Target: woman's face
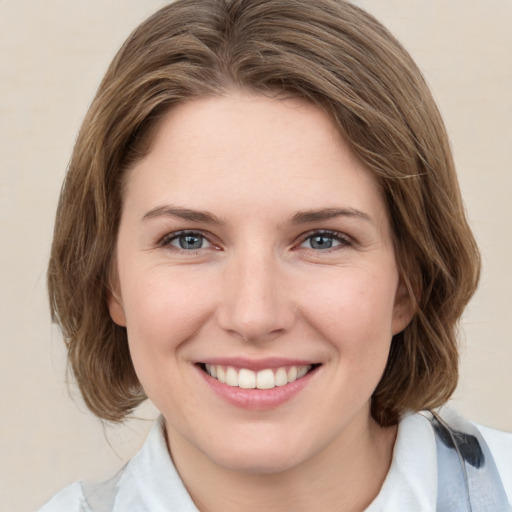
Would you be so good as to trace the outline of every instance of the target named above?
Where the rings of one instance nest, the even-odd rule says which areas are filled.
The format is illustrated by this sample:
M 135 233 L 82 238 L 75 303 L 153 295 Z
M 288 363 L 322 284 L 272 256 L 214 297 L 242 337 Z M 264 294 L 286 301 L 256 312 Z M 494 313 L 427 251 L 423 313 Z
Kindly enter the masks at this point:
M 241 94 L 191 101 L 172 108 L 159 127 L 151 151 L 129 172 L 117 245 L 117 288 L 108 301 L 114 322 L 126 326 L 132 359 L 143 388 L 165 417 L 171 451 L 193 453 L 225 468 L 266 473 L 292 468 L 370 430 L 369 400 L 385 368 L 392 336 L 403 329 L 409 320 L 408 303 L 400 288 L 386 207 L 378 184 L 341 139 L 329 119 L 318 109 L 297 99 L 280 100 Z

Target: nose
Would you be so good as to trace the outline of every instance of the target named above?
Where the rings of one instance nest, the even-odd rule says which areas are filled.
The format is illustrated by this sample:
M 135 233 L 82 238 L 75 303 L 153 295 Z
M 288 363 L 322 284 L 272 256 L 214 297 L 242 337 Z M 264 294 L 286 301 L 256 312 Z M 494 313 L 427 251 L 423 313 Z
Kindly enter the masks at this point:
M 295 310 L 292 298 L 286 286 L 282 266 L 272 255 L 245 254 L 227 264 L 222 285 L 222 296 L 219 303 L 217 313 L 218 322 L 221 328 L 249 342 L 264 342 L 274 340 L 289 330 L 295 321 Z

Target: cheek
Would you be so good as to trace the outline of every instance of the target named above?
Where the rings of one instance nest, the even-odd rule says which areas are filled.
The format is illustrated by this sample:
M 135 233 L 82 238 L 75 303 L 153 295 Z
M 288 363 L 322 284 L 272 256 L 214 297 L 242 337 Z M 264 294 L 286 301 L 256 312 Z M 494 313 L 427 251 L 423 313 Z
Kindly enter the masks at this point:
M 184 272 L 173 272 L 160 268 L 140 274 L 133 272 L 130 279 L 125 279 L 125 287 L 123 291 L 124 308 L 126 313 L 128 342 L 131 356 L 136 373 L 146 393 L 160 411 L 179 416 L 180 402 L 179 397 L 190 394 L 186 386 L 186 360 L 184 348 L 188 343 L 209 320 L 211 309 L 211 298 L 197 289 L 200 283 L 184 276 Z M 194 397 L 190 397 L 187 403 L 190 410 L 194 410 Z
M 127 322 L 128 339 L 133 355 L 137 354 L 141 351 L 158 352 L 173 351 L 184 341 L 191 337 L 208 318 L 212 310 L 211 297 L 209 293 L 205 293 L 206 287 L 204 281 L 193 278 L 190 273 L 162 268 L 158 268 L 140 273 L 133 272 L 133 279 L 129 281 L 123 291 L 123 299 Z M 141 274 L 145 277 L 137 279 Z
M 356 350 L 361 343 L 370 344 L 374 341 L 390 340 L 392 336 L 392 331 L 395 295 L 398 278 L 393 271 L 387 272 L 371 272 L 361 268 L 338 269 L 328 278 L 317 279 L 307 287 L 311 292 L 304 297 L 303 306 L 304 313 L 310 322 L 315 324 L 317 329 L 325 332 L 330 339 L 339 339 L 349 351 L 353 344 Z

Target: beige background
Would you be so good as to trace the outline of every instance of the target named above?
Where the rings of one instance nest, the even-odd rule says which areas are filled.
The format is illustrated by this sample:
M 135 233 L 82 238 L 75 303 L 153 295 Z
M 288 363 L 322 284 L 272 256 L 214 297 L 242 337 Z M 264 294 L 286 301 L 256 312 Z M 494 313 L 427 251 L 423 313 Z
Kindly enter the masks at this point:
M 0 225 L 1 235 L 0 374 L 1 382 L 0 511 L 30 511 L 64 485 L 79 478 L 103 477 L 113 472 L 139 446 L 150 421 L 133 421 L 123 428 L 105 427 L 85 410 L 72 387 L 71 397 L 66 388 L 64 352 L 58 331 L 50 325 L 45 289 L 45 269 L 50 245 L 54 212 L 62 179 L 79 124 L 108 63 L 130 30 L 165 1 L 159 0 L 0 0 Z M 357 2 L 379 17 L 402 40 L 423 69 L 439 103 L 450 132 L 470 220 L 483 251 L 484 269 L 480 290 L 465 315 L 462 336 L 462 378 L 454 404 L 468 416 L 488 425 L 512 431 L 512 410 L 510 406 L 512 343 L 512 170 L 512 0 L 362 0 Z M 146 406 L 139 415 L 149 419 L 156 413 Z

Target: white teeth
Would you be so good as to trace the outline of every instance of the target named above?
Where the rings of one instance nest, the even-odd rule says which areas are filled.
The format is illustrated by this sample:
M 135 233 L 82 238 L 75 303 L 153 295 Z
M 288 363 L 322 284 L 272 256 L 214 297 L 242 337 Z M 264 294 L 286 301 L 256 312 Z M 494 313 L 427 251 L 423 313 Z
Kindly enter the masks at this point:
M 288 383 L 287 373 L 285 368 L 279 368 L 276 373 L 275 376 L 275 385 L 278 386 L 282 386 Z
M 238 372 L 232 367 L 228 367 L 226 371 L 226 382 L 225 382 L 228 386 L 237 387 L 238 387 Z
M 258 372 L 257 375 L 257 382 L 256 387 L 259 389 L 270 389 L 275 387 L 275 379 L 273 371 L 270 369 L 266 369 Z
M 256 372 L 243 368 L 238 370 L 231 366 L 226 367 L 219 365 L 204 364 L 207 373 L 220 382 L 232 387 L 239 387 L 245 389 L 271 389 L 277 386 L 283 386 L 305 376 L 312 367 L 312 365 L 291 366 L 287 368 L 283 367 L 276 369 L 266 369 Z
M 246 369 L 241 369 L 238 375 L 238 387 L 246 389 L 252 389 L 256 387 L 256 376 L 254 372 L 250 370 Z
M 226 377 L 225 372 L 223 368 L 219 366 L 216 367 L 216 372 L 214 372 L 218 375 L 216 377 L 221 383 L 225 383 L 226 381 Z M 213 374 L 211 374 L 212 376 L 213 378 Z
M 308 370 L 306 366 L 302 366 L 297 369 L 297 379 L 302 377 L 305 376 Z

